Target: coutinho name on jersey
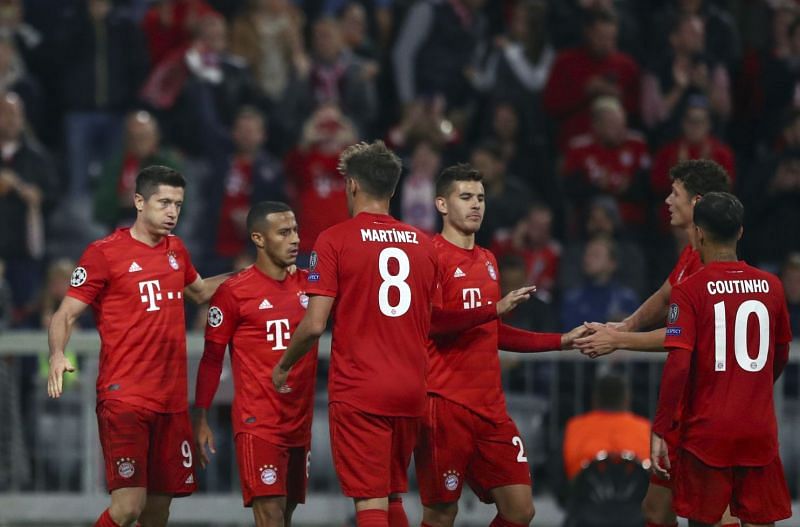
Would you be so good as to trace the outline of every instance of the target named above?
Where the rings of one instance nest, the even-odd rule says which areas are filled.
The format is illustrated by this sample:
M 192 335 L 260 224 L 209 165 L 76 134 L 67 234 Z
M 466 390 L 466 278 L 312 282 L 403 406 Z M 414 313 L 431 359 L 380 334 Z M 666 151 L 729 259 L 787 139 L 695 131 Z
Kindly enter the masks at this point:
M 709 294 L 714 295 L 720 294 L 763 293 L 769 293 L 770 289 L 767 280 L 751 279 L 745 279 L 743 280 L 725 280 L 711 281 L 707 282 L 707 289 Z
M 362 241 L 392 243 L 401 243 L 418 244 L 417 236 L 417 232 L 392 229 L 360 229 Z

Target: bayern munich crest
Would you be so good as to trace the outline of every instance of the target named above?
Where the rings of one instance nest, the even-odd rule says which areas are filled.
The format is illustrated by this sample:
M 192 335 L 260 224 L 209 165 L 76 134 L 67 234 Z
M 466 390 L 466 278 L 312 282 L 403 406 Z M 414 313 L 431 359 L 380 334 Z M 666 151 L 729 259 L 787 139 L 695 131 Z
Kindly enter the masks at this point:
M 304 293 L 306 292 L 299 292 L 298 295 L 299 301 L 301 305 L 304 309 L 308 308 L 309 301 L 309 297 Z
M 496 271 L 492 263 L 488 261 L 486 263 L 487 270 L 492 280 L 497 281 L 497 276 Z
M 277 481 L 277 468 L 272 465 L 266 465 L 261 467 L 260 478 L 262 482 L 266 485 L 274 485 Z
M 459 473 L 454 470 L 449 470 L 443 474 L 444 478 L 444 484 L 445 488 L 449 491 L 454 491 L 458 488 L 459 484 Z
M 223 313 L 221 309 L 216 306 L 211 306 L 208 311 L 208 322 L 209 326 L 214 327 L 218 327 L 222 324 L 223 320 Z
M 117 466 L 117 470 L 120 477 L 127 479 L 132 477 L 135 473 L 135 460 L 131 458 L 122 458 L 116 461 Z
M 78 287 L 84 284 L 86 280 L 88 275 L 86 270 L 82 267 L 76 267 L 73 272 L 70 279 L 70 285 L 74 287 Z
M 175 270 L 179 270 L 179 265 L 176 257 L 174 253 L 170 252 L 169 254 L 168 252 L 168 261 L 171 268 Z

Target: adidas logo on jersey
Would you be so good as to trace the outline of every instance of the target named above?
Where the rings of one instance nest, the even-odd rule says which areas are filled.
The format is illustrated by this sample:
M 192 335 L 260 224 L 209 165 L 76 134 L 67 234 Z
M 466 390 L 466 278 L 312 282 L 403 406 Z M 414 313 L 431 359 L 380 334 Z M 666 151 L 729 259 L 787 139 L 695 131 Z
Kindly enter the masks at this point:
M 459 278 L 464 277 L 467 275 L 458 267 L 457 267 L 453 275 L 454 278 Z
M 135 272 L 142 271 L 141 267 L 136 261 L 132 262 L 128 270 L 129 274 L 131 272 Z
M 269 309 L 273 308 L 273 306 L 267 299 L 263 299 L 261 303 L 258 308 L 260 310 Z
M 186 478 L 185 483 L 186 484 L 192 484 L 194 483 L 194 479 L 192 474 L 191 474 Z

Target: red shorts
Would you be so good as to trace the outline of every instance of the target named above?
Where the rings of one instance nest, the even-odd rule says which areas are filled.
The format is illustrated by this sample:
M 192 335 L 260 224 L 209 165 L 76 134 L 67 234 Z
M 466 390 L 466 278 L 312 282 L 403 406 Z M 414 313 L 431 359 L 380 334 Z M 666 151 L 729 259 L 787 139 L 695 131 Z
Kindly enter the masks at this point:
M 491 503 L 490 489 L 511 485 L 531 485 L 530 471 L 522 439 L 516 426 L 510 417 L 498 424 L 485 419 L 467 408 L 435 395 L 428 395 L 427 411 L 421 428 L 415 453 L 415 464 L 421 500 L 424 505 L 455 502 L 459 499 L 465 480 L 482 501 Z
M 660 486 L 668 489 L 672 491 L 674 487 L 674 482 L 676 475 L 678 444 L 680 436 L 680 431 L 676 429 L 672 432 L 664 436 L 668 451 L 668 455 L 671 469 L 670 472 L 670 479 L 663 479 L 654 473 L 650 472 L 650 484 Z
M 686 450 L 680 450 L 676 470 L 676 479 L 674 487 L 674 508 L 678 515 L 699 522 L 713 524 L 720 520 L 726 508 L 730 503 L 731 513 L 744 523 L 767 524 L 791 517 L 791 501 L 784 475 L 782 464 L 779 455 L 771 464 L 761 467 L 746 467 L 742 466 L 722 468 L 708 466 L 695 456 Z
M 286 496 L 288 501 L 304 504 L 310 466 L 310 444 L 296 447 L 285 447 L 279 446 L 248 433 L 241 433 L 236 436 L 235 443 L 243 500 L 246 507 L 251 507 L 255 497 Z
M 97 404 L 98 428 L 105 462 L 108 491 L 131 487 L 146 487 L 148 492 L 170 494 L 177 497 L 189 495 L 196 490 L 196 477 L 194 473 L 192 429 L 188 412 L 170 413 L 160 413 L 115 400 L 105 400 Z
M 331 445 L 334 466 L 344 494 L 349 497 L 358 498 L 373 498 L 386 497 L 394 493 L 407 492 L 408 482 L 407 472 L 419 428 L 420 418 L 412 417 L 381 416 L 363 412 L 345 403 L 334 402 L 329 404 L 329 414 Z

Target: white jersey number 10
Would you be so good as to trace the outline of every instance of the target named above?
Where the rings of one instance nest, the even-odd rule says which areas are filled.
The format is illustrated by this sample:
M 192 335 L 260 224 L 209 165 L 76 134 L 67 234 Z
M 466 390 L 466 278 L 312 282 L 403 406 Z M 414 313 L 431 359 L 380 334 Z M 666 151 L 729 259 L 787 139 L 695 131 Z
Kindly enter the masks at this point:
M 399 317 L 405 314 L 411 306 L 411 290 L 406 280 L 410 273 L 410 265 L 408 257 L 404 251 L 395 247 L 387 247 L 380 252 L 378 264 L 380 275 L 383 280 L 378 293 L 379 306 L 382 313 L 389 317 Z M 389 299 L 389 291 L 395 287 L 399 293 L 399 302 L 395 305 L 391 305 Z M 389 270 L 389 262 L 392 258 L 398 262 L 398 274 L 391 274 Z
M 740 305 L 736 314 L 734 329 L 734 346 L 736 361 L 743 370 L 750 372 L 757 372 L 763 369 L 767 361 L 769 350 L 769 314 L 767 308 L 762 302 L 755 300 L 747 300 Z M 727 363 L 726 359 L 727 331 L 725 301 L 714 304 L 715 322 L 715 371 L 726 371 Z M 759 331 L 759 345 L 758 354 L 755 358 L 751 358 L 748 348 L 747 336 L 750 317 L 752 313 L 756 315 Z

